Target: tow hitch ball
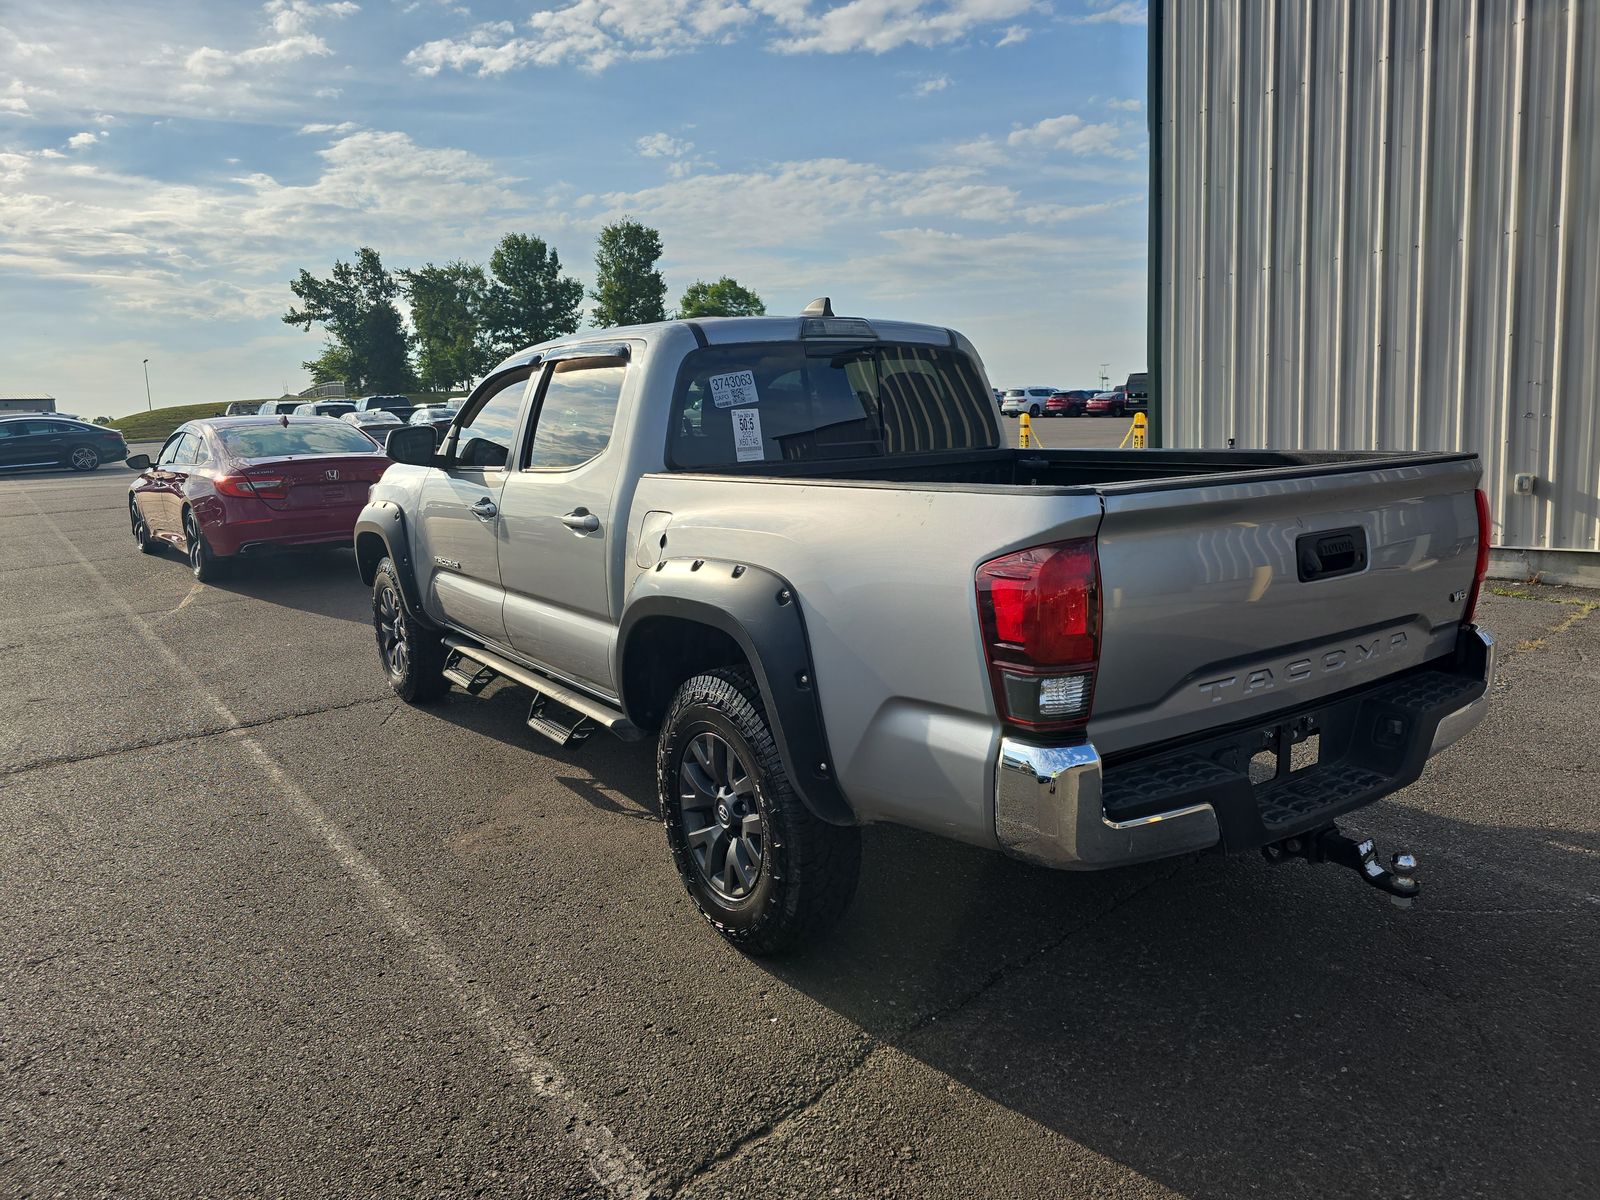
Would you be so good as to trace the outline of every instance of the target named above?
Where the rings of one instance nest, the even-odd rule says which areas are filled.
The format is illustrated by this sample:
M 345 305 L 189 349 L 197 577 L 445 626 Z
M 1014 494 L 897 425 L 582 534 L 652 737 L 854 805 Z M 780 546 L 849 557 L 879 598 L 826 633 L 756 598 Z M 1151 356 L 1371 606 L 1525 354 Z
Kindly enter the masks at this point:
M 1309 862 L 1330 862 L 1355 870 L 1366 883 L 1386 893 L 1397 907 L 1409 908 L 1419 893 L 1419 885 L 1416 879 L 1417 859 L 1407 850 L 1398 851 L 1391 857 L 1391 868 L 1386 869 L 1377 860 L 1373 841 L 1369 839 L 1358 842 L 1344 835 L 1332 824 L 1321 829 L 1264 846 L 1261 850 L 1269 863 L 1277 864 L 1298 857 Z

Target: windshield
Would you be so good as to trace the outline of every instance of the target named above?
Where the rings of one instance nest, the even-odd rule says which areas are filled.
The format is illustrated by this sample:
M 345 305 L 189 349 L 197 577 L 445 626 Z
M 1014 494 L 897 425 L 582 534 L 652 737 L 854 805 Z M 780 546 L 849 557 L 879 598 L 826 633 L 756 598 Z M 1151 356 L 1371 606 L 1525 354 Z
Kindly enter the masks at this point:
M 245 426 L 219 430 L 217 436 L 230 456 L 245 459 L 332 454 L 375 454 L 374 444 L 358 431 L 342 424 L 327 423 L 282 425 L 274 424 Z
M 968 356 L 943 347 L 878 344 L 835 348 L 803 342 L 706 348 L 689 354 L 681 370 L 673 408 L 669 457 L 675 467 L 702 467 L 751 462 L 815 460 L 992 448 L 998 444 L 991 392 Z

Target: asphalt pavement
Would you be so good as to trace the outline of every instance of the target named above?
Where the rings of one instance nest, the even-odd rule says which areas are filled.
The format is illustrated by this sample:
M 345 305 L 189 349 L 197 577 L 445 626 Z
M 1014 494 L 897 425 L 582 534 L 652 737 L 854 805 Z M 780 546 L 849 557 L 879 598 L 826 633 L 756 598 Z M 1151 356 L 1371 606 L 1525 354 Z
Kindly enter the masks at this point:
M 197 586 L 176 554 L 139 555 L 128 532 L 123 469 L 0 480 L 0 1063 L 0 1196 L 1186 1196 L 1581 1197 L 1600 1190 L 1600 788 L 1600 596 L 1564 589 L 1500 585 L 1481 607 L 1504 652 L 1493 715 L 1413 786 L 1346 824 L 1421 857 L 1424 898 L 1405 912 L 1343 870 L 1207 855 L 1097 876 L 1054 873 L 902 830 L 867 830 L 861 894 L 834 939 L 781 964 L 744 959 L 697 918 L 673 872 L 653 806 L 652 748 L 596 739 L 559 751 L 525 730 L 526 698 L 507 686 L 413 710 L 390 695 L 376 661 L 366 595 L 347 550 L 265 560 L 218 587 Z M 1122 422 L 1044 421 L 1044 437 L 1084 437 Z

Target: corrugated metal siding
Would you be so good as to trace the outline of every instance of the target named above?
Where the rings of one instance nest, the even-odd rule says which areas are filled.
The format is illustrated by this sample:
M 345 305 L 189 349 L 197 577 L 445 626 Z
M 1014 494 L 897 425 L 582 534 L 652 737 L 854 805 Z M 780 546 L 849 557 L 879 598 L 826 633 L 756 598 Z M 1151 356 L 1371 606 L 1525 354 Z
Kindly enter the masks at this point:
M 1600 0 L 1167 0 L 1161 14 L 1159 58 L 1157 329 L 1162 441 L 1174 446 L 1384 449 L 1477 449 L 1482 455 L 1499 546 L 1600 551 Z M 1538 476 L 1534 496 L 1511 493 L 1518 471 Z

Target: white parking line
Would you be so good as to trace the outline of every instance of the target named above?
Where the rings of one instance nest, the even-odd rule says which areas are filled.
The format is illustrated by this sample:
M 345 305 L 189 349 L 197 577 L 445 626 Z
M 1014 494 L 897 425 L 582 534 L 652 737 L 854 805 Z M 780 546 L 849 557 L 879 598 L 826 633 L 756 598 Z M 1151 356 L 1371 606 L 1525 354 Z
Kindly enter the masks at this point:
M 552 1062 L 541 1057 L 513 1018 L 488 989 L 472 978 L 438 935 L 314 799 L 289 777 L 255 736 L 242 731 L 232 735 L 279 788 L 294 814 L 323 841 L 372 910 L 406 943 L 428 971 L 443 983 L 459 1008 L 490 1043 L 498 1046 L 580 1153 L 591 1176 L 610 1196 L 641 1200 L 654 1195 L 650 1175 L 642 1163 L 599 1118 Z M 44 510 L 26 492 L 22 495 L 137 633 L 227 725 L 237 727 L 240 719 L 174 652 L 152 627 L 121 596 Z

